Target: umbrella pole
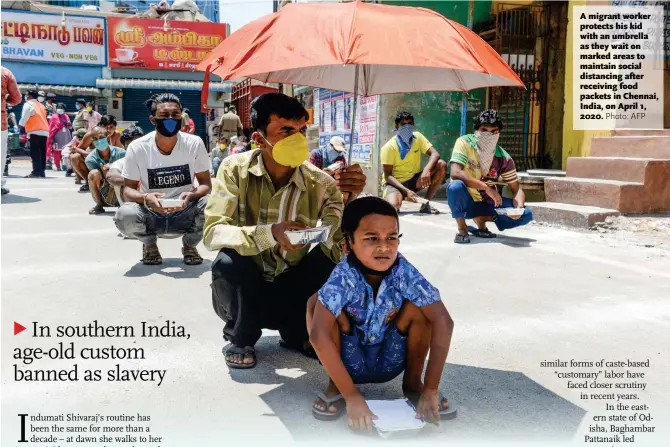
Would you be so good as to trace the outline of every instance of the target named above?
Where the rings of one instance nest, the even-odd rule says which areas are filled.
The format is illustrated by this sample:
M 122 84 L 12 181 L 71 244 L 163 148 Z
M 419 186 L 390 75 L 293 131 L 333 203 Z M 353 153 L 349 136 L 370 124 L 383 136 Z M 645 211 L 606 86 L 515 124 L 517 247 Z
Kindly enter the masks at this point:
M 358 96 L 359 72 L 360 65 L 356 65 L 355 72 L 355 84 L 353 102 L 353 107 L 352 118 L 350 123 L 351 127 L 350 142 L 348 157 L 348 165 L 351 166 L 354 140 L 355 127 L 357 110 Z

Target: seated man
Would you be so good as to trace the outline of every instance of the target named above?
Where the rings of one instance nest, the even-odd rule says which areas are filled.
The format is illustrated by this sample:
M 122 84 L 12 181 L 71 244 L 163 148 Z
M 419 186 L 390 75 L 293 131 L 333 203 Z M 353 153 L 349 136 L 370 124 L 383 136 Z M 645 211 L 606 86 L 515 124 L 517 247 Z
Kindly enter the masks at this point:
M 70 161 L 73 169 L 80 178 L 88 179 L 88 169 L 84 161 L 94 148 L 93 145 L 94 135 L 93 128 L 86 133 L 78 147 L 70 154 Z M 110 146 L 121 147 L 120 134 L 116 128 L 117 122 L 114 116 L 110 115 L 105 115 L 99 120 L 99 125 L 105 129 L 106 135 Z M 80 192 L 88 191 L 90 186 L 86 183 L 80 188 Z
M 342 255 L 342 235 L 339 229 L 343 206 L 342 190 L 353 195 L 361 192 L 366 181 L 360 166 L 352 166 L 333 179 L 307 162 L 309 152 L 305 135 L 309 114 L 298 100 L 279 93 L 269 93 L 255 98 L 251 105 L 251 120 L 254 131 L 252 137 L 261 148 L 226 158 L 220 166 L 205 214 L 204 244 L 210 250 L 221 250 L 212 265 L 212 296 L 215 312 L 225 323 L 223 330 L 224 338 L 232 344 L 224 351 L 227 365 L 231 368 L 250 368 L 256 365 L 255 345 L 264 328 L 279 330 L 284 346 L 295 349 L 306 355 L 315 356 L 309 344 L 305 320 L 306 301 L 323 285 Z M 309 245 L 292 245 L 286 231 L 317 226 L 319 221 L 330 228 L 329 237 L 311 250 Z
M 125 156 L 111 164 L 106 176 L 106 180 L 114 187 L 115 195 L 120 205 L 124 204 L 123 195 L 123 183 L 124 185 L 123 171 L 125 163 Z M 145 135 L 143 131 L 139 126 L 132 126 L 121 132 L 120 140 L 125 150 L 131 142 Z
M 219 141 L 218 145 L 211 151 L 209 155 L 211 159 L 212 171 L 212 176 L 215 177 L 218 171 L 220 164 L 224 160 L 226 156 L 226 152 L 229 146 L 229 142 L 226 137 L 222 137 Z
M 497 144 L 503 124 L 496 111 L 489 109 L 479 114 L 474 120 L 474 134 L 469 134 L 459 138 L 455 144 L 451 159 L 451 182 L 448 187 L 448 201 L 453 217 L 457 220 L 458 230 L 454 243 L 470 243 L 465 218 L 473 219 L 477 226 L 476 230 L 472 231 L 473 235 L 484 238 L 492 238 L 496 236 L 486 228 L 486 222 L 494 221 L 500 231 L 524 225 L 532 221 L 532 212 L 526 208 L 522 215 L 514 217 L 499 215 L 495 212 L 495 208 L 525 208 L 525 195 L 518 180 L 514 162 L 507 152 Z M 514 195 L 514 199 L 502 198 L 496 186 L 499 177 L 507 184 Z
M 118 207 L 119 203 L 113 187 L 107 180 L 107 174 L 112 163 L 124 158 L 125 154 L 125 150 L 119 147 L 114 146 L 110 146 L 107 136 L 108 132 L 104 127 L 99 126 L 94 128 L 91 132 L 95 149 L 86 157 L 85 161 L 88 171 L 88 182 L 90 191 L 96 204 L 89 212 L 89 214 L 100 214 L 105 212 L 104 207 Z
M 203 260 L 196 249 L 197 244 L 201 241 L 204 221 L 204 210 L 211 187 L 210 166 L 209 158 L 202 139 L 197 136 L 180 132 L 182 106 L 178 97 L 170 92 L 154 95 L 146 104 L 150 114 L 150 121 L 156 126 L 155 130 L 129 144 L 123 171 L 124 182 L 123 195 L 124 203 L 117 211 L 115 221 L 118 230 L 126 237 L 140 240 L 143 245 L 142 262 L 146 265 L 157 265 L 163 263 L 157 244 L 157 236 L 163 234 L 184 234 L 182 252 L 185 265 L 200 265 Z M 163 199 L 181 200 L 179 204 L 162 204 Z
M 330 380 L 327 389 L 317 397 L 312 406 L 312 414 L 319 420 L 334 420 L 346 409 L 350 429 L 371 429 L 374 416 L 354 384 L 389 382 L 404 371 L 402 388 L 405 395 L 414 405 L 417 411 L 416 417 L 432 422 L 455 415 L 438 389 L 449 350 L 454 324 L 437 290 L 398 251 L 400 239 L 398 215 L 394 207 L 382 199 L 375 197 L 365 197 L 354 201 L 345 208 L 342 223 L 347 256 L 334 270 L 328 280 L 308 304 L 307 319 L 311 342 Z M 425 361 L 429 357 L 424 384 L 422 377 Z
M 395 118 L 396 135 L 387 142 L 381 149 L 381 162 L 383 166 L 385 179 L 384 198 L 399 211 L 404 199 L 414 202 L 422 201 L 416 193 L 427 188 L 425 197 L 426 201 L 420 208 L 420 213 L 433 214 L 440 213 L 428 203 L 431 200 L 446 177 L 447 167 L 446 162 L 440 159 L 440 155 L 432 145 L 421 133 L 414 131 L 414 116 L 408 112 L 399 112 Z M 428 154 L 430 158 L 424 169 L 421 169 L 421 154 Z
M 333 177 L 334 173 L 327 168 L 337 162 L 341 163 L 343 168 L 347 168 L 347 164 L 345 156 L 346 150 L 346 144 L 344 138 L 337 136 L 335 136 L 330 139 L 328 146 L 316 149 L 311 152 L 309 161 L 314 165 L 328 174 Z
M 87 133 L 86 129 L 80 128 L 73 134 L 73 138 L 63 149 L 62 156 L 64 164 L 66 168 L 66 177 L 71 177 L 74 172 L 73 167 L 71 161 L 71 156 L 75 154 L 75 149 L 81 145 L 81 141 L 86 134 Z M 81 181 L 75 180 L 75 184 L 81 184 Z

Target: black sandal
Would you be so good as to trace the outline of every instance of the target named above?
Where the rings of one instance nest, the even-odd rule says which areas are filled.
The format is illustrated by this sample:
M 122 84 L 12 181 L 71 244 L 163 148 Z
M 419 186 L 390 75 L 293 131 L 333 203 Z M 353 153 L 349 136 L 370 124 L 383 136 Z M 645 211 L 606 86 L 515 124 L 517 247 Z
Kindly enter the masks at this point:
M 105 209 L 101 205 L 97 205 L 90 209 L 89 211 L 89 215 L 97 215 L 105 213 Z
M 316 396 L 323 401 L 326 405 L 326 411 L 320 410 L 314 407 L 314 403 L 312 403 L 312 413 L 315 418 L 322 421 L 333 421 L 339 418 L 346 408 L 346 403 L 339 405 L 341 406 L 334 405 L 340 402 L 344 402 L 343 394 L 338 394 L 332 397 L 328 397 L 322 392 Z M 331 406 L 335 406 L 338 410 L 335 412 L 330 412 L 329 410 Z
M 241 355 L 244 357 L 242 358 L 251 356 L 253 359 L 253 363 L 236 363 L 231 361 L 226 358 L 225 362 L 229 368 L 238 369 L 248 369 L 252 368 L 256 365 L 257 361 L 254 347 L 249 346 L 245 347 L 240 347 L 232 345 L 223 351 L 224 356 L 228 357 L 234 355 Z
M 460 233 L 459 231 L 455 237 L 454 242 L 458 244 L 467 244 L 471 243 L 471 241 L 468 233 Z
M 496 234 L 492 233 L 487 229 L 485 229 L 481 230 L 473 228 L 469 228 L 470 233 L 472 233 L 475 237 L 489 239 L 496 238 Z
M 184 246 L 182 249 L 183 258 L 184 264 L 191 266 L 195 265 L 199 265 L 203 263 L 203 258 L 199 254 L 195 247 L 188 247 Z

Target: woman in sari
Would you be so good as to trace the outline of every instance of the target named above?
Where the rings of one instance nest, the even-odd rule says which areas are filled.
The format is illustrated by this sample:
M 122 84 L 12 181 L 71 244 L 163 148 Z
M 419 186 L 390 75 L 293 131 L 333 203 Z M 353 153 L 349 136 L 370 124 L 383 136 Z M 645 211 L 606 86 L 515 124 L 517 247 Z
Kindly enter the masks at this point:
M 47 159 L 50 164 L 52 151 L 53 153 L 54 161 L 56 166 L 56 170 L 61 170 L 62 150 L 72 139 L 70 118 L 68 116 L 65 112 L 65 105 L 62 103 L 58 103 L 56 107 L 56 112 L 51 117 L 49 123 L 49 134 L 47 142 Z

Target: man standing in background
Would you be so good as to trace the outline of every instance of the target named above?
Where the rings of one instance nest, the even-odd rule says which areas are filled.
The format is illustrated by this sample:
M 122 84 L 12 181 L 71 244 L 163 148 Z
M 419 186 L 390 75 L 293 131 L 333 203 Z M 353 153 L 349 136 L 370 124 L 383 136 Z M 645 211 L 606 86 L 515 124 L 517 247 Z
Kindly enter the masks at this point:
M 1 103 L 1 134 L 0 143 L 2 147 L 1 152 L 0 159 L 1 167 L 0 172 L 4 172 L 7 155 L 8 139 L 8 124 L 7 105 L 13 106 L 21 103 L 21 95 L 15 78 L 12 72 L 6 68 L 2 66 L 1 79 L 1 92 L 2 96 Z M 9 193 L 9 191 L 6 187 L 6 180 L 2 176 L 2 195 Z
M 49 133 L 46 108 L 37 99 L 39 93 L 35 90 L 28 90 L 25 97 L 25 103 L 22 110 L 22 116 L 19 125 L 24 127 L 30 139 L 30 148 L 33 167 L 33 171 L 25 178 L 45 178 L 46 160 L 46 145 Z
M 237 115 L 235 106 L 230 106 L 229 110 L 221 116 L 219 123 L 219 139 L 225 138 L 230 141 L 234 137 L 238 137 L 243 135 L 243 126 L 241 122 L 240 117 Z

